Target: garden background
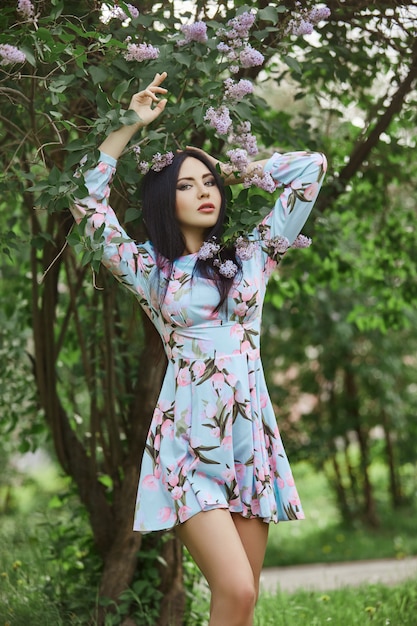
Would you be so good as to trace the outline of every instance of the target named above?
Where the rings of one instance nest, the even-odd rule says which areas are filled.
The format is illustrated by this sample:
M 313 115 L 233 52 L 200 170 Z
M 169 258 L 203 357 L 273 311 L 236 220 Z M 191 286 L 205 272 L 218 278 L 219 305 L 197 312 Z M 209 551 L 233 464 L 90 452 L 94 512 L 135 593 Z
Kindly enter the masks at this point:
M 325 5 L 305 2 L 120 2 L 4 1 L 0 10 L 0 247 L 0 534 L 0 622 L 17 626 L 43 624 L 204 624 L 204 604 L 195 569 L 171 535 L 143 537 L 131 529 L 139 460 L 165 365 L 159 340 L 130 297 L 100 267 L 100 251 L 86 248 L 82 231 L 74 226 L 67 207 L 84 183 L 72 173 L 84 154 L 90 164 L 106 131 L 135 120 L 127 110 L 131 94 L 147 85 L 157 71 L 168 71 L 169 102 L 162 117 L 133 141 L 119 163 L 112 202 L 134 239 L 143 236 L 137 188 L 145 162 L 151 167 L 165 153 L 192 144 L 237 166 L 238 159 L 268 156 L 274 151 L 319 150 L 328 154 L 329 174 L 305 233 L 314 240 L 310 248 L 287 254 L 271 283 L 264 314 L 263 361 L 278 419 L 309 521 L 273 528 L 266 565 L 393 556 L 401 559 L 417 552 L 415 532 L 417 367 L 416 186 L 417 12 L 413 2 L 331 1 Z M 230 198 L 230 234 L 247 229 L 272 204 L 271 194 L 254 186 L 236 188 Z M 416 611 L 416 584 L 396 594 L 394 611 Z M 376 600 L 364 614 L 375 623 L 411 624 L 411 612 L 388 623 Z M 280 624 L 267 605 L 261 605 L 257 624 Z

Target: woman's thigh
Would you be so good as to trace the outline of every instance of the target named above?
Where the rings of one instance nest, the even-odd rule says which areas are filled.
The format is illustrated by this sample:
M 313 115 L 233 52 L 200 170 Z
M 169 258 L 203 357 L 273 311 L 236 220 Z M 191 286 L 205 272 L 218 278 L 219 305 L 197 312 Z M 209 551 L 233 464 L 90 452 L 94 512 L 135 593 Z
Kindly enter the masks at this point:
M 176 527 L 176 533 L 188 550 L 205 577 L 213 593 L 218 589 L 246 588 L 250 586 L 256 588 L 252 564 L 248 555 L 236 524 L 230 513 L 227 509 L 216 509 L 200 513 Z

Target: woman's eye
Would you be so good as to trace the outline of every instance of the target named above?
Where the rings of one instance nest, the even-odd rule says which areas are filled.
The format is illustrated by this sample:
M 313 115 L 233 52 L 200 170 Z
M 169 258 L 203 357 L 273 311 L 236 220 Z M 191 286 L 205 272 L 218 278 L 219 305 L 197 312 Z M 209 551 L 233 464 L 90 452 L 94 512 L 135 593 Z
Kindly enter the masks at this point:
M 191 188 L 191 185 L 189 184 L 182 184 L 178 186 L 177 189 L 181 191 L 186 190 Z
M 216 184 L 214 179 L 206 181 L 206 185 L 211 186 L 215 186 L 215 184 Z

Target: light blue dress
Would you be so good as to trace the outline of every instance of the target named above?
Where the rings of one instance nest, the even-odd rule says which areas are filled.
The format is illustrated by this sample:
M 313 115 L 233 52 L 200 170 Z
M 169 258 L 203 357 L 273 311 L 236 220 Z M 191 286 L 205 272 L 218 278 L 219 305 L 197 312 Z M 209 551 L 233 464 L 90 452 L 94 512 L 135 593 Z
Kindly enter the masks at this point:
M 274 154 L 265 167 L 276 183 L 279 195 L 271 212 L 249 236 L 255 244 L 253 257 L 242 261 L 242 273 L 229 292 L 226 308 L 215 311 L 220 296 L 213 282 L 193 275 L 197 254 L 179 257 L 174 264 L 162 306 L 157 287 L 156 255 L 152 243 L 136 244 L 129 239 L 108 203 L 110 184 L 116 165 L 116 160 L 103 153 L 97 167 L 85 174 L 89 195 L 71 210 L 78 222 L 88 213 L 86 232 L 91 245 L 100 245 L 93 240 L 94 232 L 104 224 L 104 263 L 117 279 L 133 293 L 154 324 L 161 337 L 168 361 L 166 373 L 150 427 L 142 461 L 135 513 L 134 530 L 145 532 L 168 529 L 202 511 L 224 507 L 247 518 L 259 517 L 267 523 L 304 518 L 303 512 L 266 385 L 260 357 L 260 327 L 263 301 L 268 280 L 277 263 L 267 242 L 280 235 L 293 244 L 310 213 L 321 185 L 326 167 L 325 157 L 319 153 L 295 152 L 282 155 Z

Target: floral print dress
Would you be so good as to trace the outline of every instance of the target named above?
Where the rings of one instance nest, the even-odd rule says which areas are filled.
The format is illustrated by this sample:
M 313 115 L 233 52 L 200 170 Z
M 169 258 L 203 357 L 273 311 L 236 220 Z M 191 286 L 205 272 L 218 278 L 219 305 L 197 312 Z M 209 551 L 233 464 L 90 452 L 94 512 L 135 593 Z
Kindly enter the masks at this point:
M 268 279 L 277 263 L 263 242 L 281 235 L 293 243 L 309 215 L 320 188 L 326 167 L 325 157 L 321 153 L 295 152 L 272 156 L 264 168 L 273 178 L 281 192 L 272 211 L 249 236 L 255 244 L 253 257 L 242 261 L 242 269 L 229 293 L 226 306 L 216 312 L 219 294 L 213 281 L 193 275 L 197 254 L 182 256 L 174 262 L 165 297 L 161 306 L 155 250 L 150 241 L 138 245 L 129 239 L 108 203 L 110 184 L 117 163 L 112 157 L 102 153 L 98 166 L 84 176 L 90 194 L 71 209 L 78 223 L 87 215 L 85 232 L 93 246 L 98 245 L 92 237 L 98 228 L 103 228 L 104 246 L 103 263 L 135 296 L 156 327 L 162 339 L 168 361 L 168 366 L 148 434 L 141 468 L 135 513 L 134 530 L 145 532 L 169 529 L 202 511 L 223 508 L 248 518 L 260 517 L 266 523 L 300 519 L 304 516 L 266 385 L 260 357 L 260 330 L 262 307 Z

